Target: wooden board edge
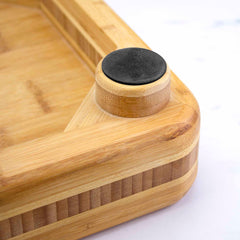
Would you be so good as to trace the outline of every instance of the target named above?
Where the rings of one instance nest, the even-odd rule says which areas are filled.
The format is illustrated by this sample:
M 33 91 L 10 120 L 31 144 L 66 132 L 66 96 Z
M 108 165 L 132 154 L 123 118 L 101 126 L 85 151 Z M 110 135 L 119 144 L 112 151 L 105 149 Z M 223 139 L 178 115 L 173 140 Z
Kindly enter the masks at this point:
M 124 130 L 123 135 L 128 134 L 128 138 L 117 136 L 112 132 L 113 125 L 109 126 L 106 122 L 105 126 L 111 130 L 111 135 L 108 134 L 108 141 L 113 143 L 106 147 L 107 142 L 101 142 L 98 147 L 94 145 L 89 149 L 83 151 L 78 147 L 82 145 L 80 141 L 83 135 L 85 140 L 85 138 L 89 128 L 69 132 L 64 139 L 62 138 L 57 138 L 46 142 L 41 140 L 38 145 L 36 141 L 32 142 L 34 151 L 32 153 L 32 162 L 28 151 L 26 153 L 21 146 L 18 151 L 12 151 L 8 148 L 4 155 L 4 151 L 0 152 L 0 156 L 7 161 L 5 166 L 8 168 L 12 166 L 14 171 L 12 172 L 13 176 L 8 176 L 2 167 L 3 173 L 1 179 L 1 190 L 2 194 L 5 194 L 16 186 L 23 186 L 27 184 L 30 187 L 29 183 L 35 184 L 39 182 L 47 180 L 45 176 L 49 178 L 58 176 L 60 177 L 63 172 L 70 172 L 83 169 L 94 165 L 96 167 L 107 161 L 113 161 L 123 155 L 122 148 L 124 146 L 125 151 L 130 151 L 129 154 L 139 145 L 140 136 L 144 136 L 144 140 L 140 142 L 142 144 L 146 141 L 151 141 L 145 147 L 149 146 L 147 149 L 143 148 L 144 152 L 150 151 L 150 146 L 166 146 L 167 143 L 168 150 L 161 152 L 160 157 L 170 151 L 173 155 L 182 152 L 185 156 L 184 151 L 189 148 L 198 137 L 199 129 L 199 121 L 198 116 L 193 113 L 195 115 L 188 115 L 186 120 L 185 116 L 181 121 L 185 121 L 181 124 L 177 121 L 182 118 L 180 114 L 175 118 L 176 124 L 172 124 L 154 129 L 150 131 L 146 130 L 150 127 L 147 122 L 144 124 L 145 133 L 139 133 L 132 137 L 129 132 L 136 123 L 132 122 L 127 125 L 129 130 L 128 132 L 125 125 L 116 126 L 115 130 L 119 131 Z M 36 169 L 28 171 L 28 162 L 24 161 L 24 166 L 20 163 L 26 154 L 28 155 L 29 164 Z M 48 162 L 44 162 L 42 167 L 37 165 L 36 159 L 42 159 L 41 155 L 48 158 Z M 63 149 L 57 154 L 50 157 L 55 161 L 51 164 L 48 152 L 53 153 L 53 149 Z M 99 136 L 93 127 L 95 136 L 102 140 L 102 134 L 106 134 L 106 128 Z M 17 166 L 18 164 L 21 168 L 22 174 L 16 172 Z M 123 143 L 131 141 L 131 145 L 127 146 Z M 69 151 L 70 157 L 66 158 L 64 157 Z M 32 147 L 27 144 L 26 146 L 28 150 Z M 64 158 L 64 161 L 60 161 L 59 157 Z M 155 125 L 158 125 L 158 119 L 156 119 Z M 49 151 L 43 150 L 45 148 L 49 148 Z M 182 130 L 178 129 L 179 123 Z M 71 147 L 69 150 L 69 144 L 71 141 Z M 92 140 L 87 140 L 93 144 Z M 115 148 L 117 145 L 122 147 Z M 86 134 L 80 134 L 86 131 Z M 154 122 L 149 119 L 152 124 Z M 138 129 L 134 129 L 134 131 L 138 131 Z M 183 138 L 184 140 L 184 144 L 182 144 Z M 8 162 L 10 158 L 12 162 Z M 98 157 L 100 153 L 101 158 Z M 14 163 L 17 161 L 17 165 Z
M 126 169 L 132 169 L 131 166 L 135 166 L 134 169 L 134 173 L 131 171 L 130 175 L 135 173 L 136 171 L 147 170 L 148 166 L 149 168 L 159 166 L 168 162 L 173 161 L 182 157 L 189 153 L 197 143 L 199 137 L 198 132 L 199 134 L 198 122 L 193 127 L 184 134 L 178 137 L 173 141 L 168 143 L 168 140 L 164 146 L 169 148 L 171 142 L 175 147 L 175 148 L 170 151 L 167 155 L 162 150 L 158 153 L 158 157 L 154 159 L 156 160 L 150 158 L 147 162 L 144 160 L 146 156 L 152 155 L 152 146 L 155 150 L 154 153 L 158 148 L 158 142 L 154 145 L 150 144 L 148 148 L 141 152 L 135 157 L 139 161 L 130 161 L 132 162 L 127 161 L 128 158 L 126 158 L 126 163 L 124 159 L 121 160 L 121 154 L 120 154 L 114 155 L 114 151 L 110 156 L 108 153 L 109 160 L 113 161 L 114 166 L 120 169 L 127 164 L 128 168 Z M 65 184 L 65 190 L 58 193 L 55 197 L 61 199 L 65 198 L 66 193 L 74 195 L 76 192 L 81 191 L 79 192 L 85 191 L 87 187 L 93 184 L 91 181 L 87 184 L 85 182 L 84 186 L 79 186 L 72 180 L 79 176 L 75 174 L 81 173 L 80 177 L 89 172 L 87 171 L 97 171 L 97 169 L 103 169 L 108 166 L 108 162 L 101 161 L 94 164 L 91 168 L 87 167 L 82 169 L 80 167 L 79 171 L 72 172 L 72 174 L 65 175 L 65 178 L 67 177 L 67 179 L 63 180 L 69 184 Z M 61 174 L 55 179 L 51 178 L 47 181 L 43 181 L 39 186 L 37 185 L 30 186 L 27 182 L 28 189 L 41 189 L 44 183 L 45 189 L 44 194 L 46 195 L 48 191 L 46 191 L 47 189 L 50 191 L 55 191 L 54 184 L 59 184 L 62 180 Z M 116 176 L 107 172 L 103 175 L 107 175 L 105 177 L 100 179 L 96 183 L 95 179 L 94 185 L 97 187 L 98 184 L 102 185 L 103 180 L 106 178 L 109 180 L 118 180 L 115 178 L 122 178 L 118 173 Z M 5 191 L 0 195 L 2 199 L 6 198 L 11 197 L 11 190 Z M 152 139 L 151 142 L 153 143 L 156 141 L 149 135 L 145 135 L 146 140 L 150 138 Z M 186 144 L 184 146 L 180 143 L 183 138 Z M 50 195 L 46 199 L 52 199 L 50 192 L 49 193 Z M 165 158 L 161 158 L 161 154 L 165 154 Z M 177 149 L 176 147 L 176 142 L 179 142 Z M 46 184 L 50 184 L 49 187 L 46 188 Z M 21 192 L 25 192 L 24 189 L 21 189 Z M 96 179 L 97 178 L 100 173 L 96 175 Z M 80 182 L 83 180 L 78 180 L 78 184 Z M 20 188 L 16 189 L 18 192 Z M 114 157 L 111 157 L 113 153 Z M 143 167 L 145 169 L 139 169 Z M 14 190 L 13 194 L 15 194 L 15 190 Z M 174 149 L 175 153 L 172 152 Z M 124 166 L 122 164 L 125 162 Z M 160 134 L 156 135 L 153 136 L 157 136 Z M 138 144 L 138 142 L 135 143 Z M 68 190 L 71 189 L 71 191 Z
M 173 181 L 145 191 L 103 206 L 60 221 L 27 233 L 11 238 L 11 240 L 42 240 L 46 235 L 50 239 L 60 239 L 64 240 L 73 239 L 78 239 L 103 230 L 144 215 L 171 205 L 175 203 L 185 195 L 192 185 L 197 175 L 197 161 L 190 171 L 182 177 Z
M 168 181 L 181 177 L 193 165 L 197 159 L 198 151 L 198 142 L 194 142 L 189 151 L 185 156 L 181 157 L 176 156 L 164 163 L 160 164 L 159 161 L 151 162 L 144 164 L 140 164 L 140 166 L 136 166 L 131 169 L 127 166 L 122 171 L 122 166 L 119 166 L 119 171 L 111 176 L 103 176 L 98 180 L 92 180 L 90 179 L 88 184 L 82 182 L 81 177 L 79 178 L 83 173 L 77 172 L 69 179 L 65 177 L 62 177 L 61 182 L 56 182 L 52 181 L 46 182 L 42 185 L 34 187 L 28 190 L 21 192 L 10 203 L 8 200 L 11 196 L 6 199 L 2 199 L 2 205 L 0 208 L 1 212 L 0 217 L 0 221 L 9 218 L 31 211 L 38 208 L 47 206 L 58 201 L 65 200 L 74 196 L 111 184 L 121 181 L 130 177 L 133 179 L 134 175 L 138 175 L 151 170 L 152 174 L 155 171 L 154 175 L 151 176 L 151 187 L 156 185 L 163 184 L 161 181 L 154 182 L 156 178 L 160 179 L 163 177 Z M 166 173 L 159 172 L 153 169 L 159 169 L 157 168 L 167 169 Z M 59 184 L 59 183 L 63 185 L 61 193 L 55 186 Z M 96 171 L 103 172 L 103 169 L 96 169 Z M 145 184 L 141 179 L 138 183 Z M 142 184 L 141 192 L 145 189 Z M 93 172 L 90 168 L 89 172 Z M 88 171 L 87 173 L 89 177 Z

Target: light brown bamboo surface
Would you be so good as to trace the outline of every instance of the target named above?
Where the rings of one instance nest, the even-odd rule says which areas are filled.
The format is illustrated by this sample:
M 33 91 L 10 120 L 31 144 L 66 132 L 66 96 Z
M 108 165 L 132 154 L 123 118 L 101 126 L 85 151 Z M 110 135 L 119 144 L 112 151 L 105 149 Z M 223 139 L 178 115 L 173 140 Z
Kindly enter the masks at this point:
M 0 96 L 1 100 L 0 105 L 0 149 L 1 149 L 44 136 L 55 134 L 63 131 L 94 82 L 94 77 L 92 73 L 81 59 L 73 52 L 71 48 L 55 29 L 46 17 L 41 13 L 39 9 L 35 9 L 0 3 Z
M 148 47 L 102 0 L 71 0 L 71 4 L 66 0 L 0 0 L 0 95 L 2 100 L 0 104 L 0 240 L 11 238 L 18 239 L 43 239 L 47 236 L 53 239 L 76 239 L 172 204 L 181 198 L 191 186 L 196 175 L 200 117 L 198 105 L 194 97 L 182 82 L 171 71 L 171 92 L 169 102 L 165 108 L 158 113 L 145 118 L 122 118 L 107 113 L 96 104 L 94 96 L 94 73 L 98 62 L 108 53 L 118 48 L 129 47 Z

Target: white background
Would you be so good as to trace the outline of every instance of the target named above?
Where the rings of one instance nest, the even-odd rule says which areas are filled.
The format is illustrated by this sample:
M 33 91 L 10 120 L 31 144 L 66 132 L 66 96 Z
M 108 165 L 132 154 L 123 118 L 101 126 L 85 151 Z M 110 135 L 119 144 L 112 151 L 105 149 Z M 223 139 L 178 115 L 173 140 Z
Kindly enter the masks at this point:
M 86 240 L 113 240 L 135 239 L 192 240 L 204 239 L 219 240 L 225 239 L 240 240 L 240 108 L 240 0 L 204 0 L 198 1 L 178 0 L 105 0 L 150 47 L 164 57 L 170 67 L 191 90 L 199 102 L 201 111 L 201 125 L 199 163 L 199 170 L 197 178 L 190 191 L 179 202 L 174 205 L 104 231 L 86 238 Z

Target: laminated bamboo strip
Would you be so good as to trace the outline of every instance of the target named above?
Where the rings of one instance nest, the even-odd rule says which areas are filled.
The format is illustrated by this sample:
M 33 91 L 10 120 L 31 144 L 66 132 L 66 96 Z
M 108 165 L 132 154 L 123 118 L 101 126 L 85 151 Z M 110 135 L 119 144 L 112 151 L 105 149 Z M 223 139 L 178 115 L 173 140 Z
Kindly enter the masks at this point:
M 84 212 L 90 209 L 90 191 L 89 191 L 79 194 L 79 210 L 81 212 L 79 213 Z
M 64 199 L 57 202 L 57 220 L 61 220 L 68 217 L 68 203 L 67 199 Z
M 111 201 L 115 201 L 121 199 L 122 195 L 122 182 L 120 179 L 119 181 L 113 182 L 111 185 Z
M 133 194 L 133 178 L 132 176 L 127 178 L 126 178 L 122 180 L 122 196 L 123 198 L 129 196 Z
M 101 206 L 101 198 L 100 193 L 101 195 L 101 189 L 99 188 L 97 188 L 90 191 L 90 205 L 91 209 Z
M 105 53 L 102 50 L 94 41 L 94 39 L 90 36 L 88 32 L 86 32 L 82 26 L 78 21 L 77 17 L 72 15 L 69 17 L 71 12 L 71 15 L 74 10 L 70 5 L 63 1 L 43 0 L 41 5 L 42 9 L 45 13 L 58 28 L 63 34 L 66 38 L 76 50 L 83 59 L 87 62 L 91 69 L 97 64 Z M 112 44 L 109 42 L 110 46 Z M 113 51 L 114 49 L 116 47 L 113 47 Z
M 68 216 L 70 217 L 75 215 L 79 213 L 79 199 L 77 194 L 76 196 L 75 196 L 68 198 Z
M 146 190 L 152 187 L 153 185 L 153 171 L 151 168 L 150 170 L 143 172 L 143 190 Z
M 3 240 L 9 239 L 11 236 L 10 220 L 9 219 L 5 219 L 7 220 L 0 221 L 0 239 Z
M 51 204 L 50 204 L 46 206 L 45 211 L 46 209 L 46 220 L 47 224 L 49 224 L 53 223 L 57 221 L 57 209 L 56 202 Z
M 21 215 L 20 215 L 10 218 L 10 222 L 11 236 L 13 237 L 19 235 L 23 233 L 22 219 Z
M 38 208 L 34 210 L 33 211 L 34 227 L 34 229 L 37 229 L 38 228 L 46 225 L 46 217 L 45 206 L 43 207 Z
M 140 173 L 132 177 L 132 190 L 133 194 L 137 193 L 142 191 L 142 181 L 143 173 Z
M 30 212 L 23 213 L 22 216 L 23 231 L 24 233 L 29 231 L 34 230 L 34 224 L 33 211 L 28 211 Z
M 111 184 L 108 184 L 101 187 L 101 205 L 103 205 L 107 204 L 111 202 Z

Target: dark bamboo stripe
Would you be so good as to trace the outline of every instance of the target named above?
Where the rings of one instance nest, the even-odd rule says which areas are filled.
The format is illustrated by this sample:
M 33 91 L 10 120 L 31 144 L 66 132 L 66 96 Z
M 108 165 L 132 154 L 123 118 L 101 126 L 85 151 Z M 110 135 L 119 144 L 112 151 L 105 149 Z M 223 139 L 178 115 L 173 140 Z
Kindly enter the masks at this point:
M 122 180 L 118 180 L 120 181 L 113 182 L 111 185 L 111 200 L 112 202 L 118 200 L 122 198 Z
M 10 223 L 9 219 L 5 219 L 7 220 L 0 221 L 0 240 L 5 240 L 11 238 L 11 232 Z
M 111 202 L 111 184 L 108 184 L 101 187 L 101 205 L 104 205 Z
M 101 199 L 100 195 L 101 193 L 100 188 L 97 188 L 90 191 L 90 201 L 91 209 L 101 206 Z
M 143 190 L 148 190 L 146 189 L 152 188 L 153 184 L 153 169 L 150 169 L 150 170 L 143 172 Z
M 33 211 L 28 211 L 30 212 L 27 212 L 23 214 L 22 215 L 23 232 L 25 233 L 26 232 L 30 232 L 28 231 L 34 230 L 34 224 Z
M 132 193 L 135 194 L 142 191 L 142 181 L 143 173 L 141 173 L 134 175 L 132 178 Z
M 56 222 L 57 220 L 57 207 L 56 202 L 51 204 L 50 204 L 46 206 L 45 210 L 46 214 L 46 224 L 50 224 Z
M 76 196 L 75 196 L 68 198 L 68 216 L 70 217 L 75 215 L 79 213 L 79 199 L 77 194 Z
M 67 218 L 68 216 L 68 199 L 62 199 L 64 200 L 57 201 L 57 220 L 61 220 Z
M 34 210 L 33 211 L 34 227 L 34 229 L 37 229 L 38 228 L 46 225 L 46 218 L 45 207 L 41 207 L 39 208 L 38 208 Z
M 122 198 L 129 196 L 133 194 L 133 178 L 132 176 L 127 178 L 126 178 L 122 180 Z
M 82 212 L 84 212 L 90 209 L 90 191 L 89 191 L 79 194 L 79 210 L 80 214 Z
M 11 218 L 10 219 L 10 225 L 11 233 L 12 237 L 19 235 L 23 233 L 22 219 L 21 215 L 17 215 L 19 216 L 15 216 Z

